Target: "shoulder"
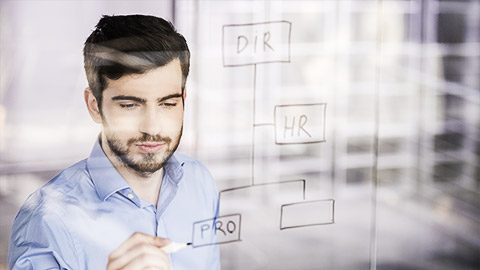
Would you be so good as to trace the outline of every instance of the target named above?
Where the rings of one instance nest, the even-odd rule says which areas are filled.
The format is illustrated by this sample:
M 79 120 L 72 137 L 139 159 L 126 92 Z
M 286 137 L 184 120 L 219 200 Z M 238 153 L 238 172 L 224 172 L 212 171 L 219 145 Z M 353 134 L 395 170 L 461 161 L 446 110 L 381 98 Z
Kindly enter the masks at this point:
M 70 232 L 64 222 L 68 210 L 65 206 L 66 195 L 62 190 L 57 189 L 49 182 L 41 188 L 36 191 L 29 196 L 21 207 L 13 223 L 10 241 L 10 248 L 17 253 L 23 253 L 34 248 L 36 246 L 40 246 L 51 247 L 51 242 L 57 242 L 53 239 L 63 239 L 71 242 Z
M 198 160 L 194 158 L 181 153 L 175 153 L 175 155 L 174 156 L 181 166 L 182 166 L 184 174 L 188 175 L 187 176 L 191 175 L 195 175 L 197 180 L 198 179 L 200 178 L 206 181 L 213 182 L 214 182 L 213 178 L 210 172 L 206 166 Z
M 48 264 L 52 267 L 57 267 L 59 263 L 63 265 L 68 264 L 76 265 L 77 250 L 74 240 L 68 227 L 65 222 L 65 214 L 67 211 L 64 206 L 64 199 L 61 192 L 52 188 L 52 186 L 48 184 L 31 194 L 22 206 L 14 221 L 10 237 L 8 259 L 10 269 L 15 265 L 27 265 Z
M 68 212 L 68 206 L 78 201 L 77 194 L 81 194 L 80 189 L 85 189 L 85 186 L 91 186 L 86 168 L 86 161 L 83 160 L 69 167 L 61 172 L 29 196 L 21 207 L 15 219 L 14 226 L 20 223 L 25 225 L 29 223 L 46 222 L 52 219 L 57 220 Z M 55 224 L 59 224 L 58 222 L 54 222 Z
M 205 189 L 210 192 L 217 193 L 217 188 L 213 177 L 210 172 L 205 165 L 198 160 L 194 158 L 181 153 L 175 153 L 174 156 L 179 163 L 182 167 L 183 173 L 183 182 L 187 181 L 186 182 L 190 185 L 195 186 L 199 186 L 203 189 Z
M 214 179 L 206 166 L 196 159 L 180 153 L 176 153 L 174 156 L 182 168 L 183 174 L 180 184 L 182 193 L 187 195 L 190 199 L 198 203 L 203 201 L 208 210 L 209 215 L 217 215 L 218 209 L 218 190 Z
M 66 194 L 77 188 L 82 185 L 89 185 L 91 181 L 87 181 L 91 178 L 87 169 L 87 160 L 85 159 L 69 167 L 60 172 L 60 173 L 49 181 L 44 187 L 50 186 L 65 194 Z
M 41 188 L 29 196 L 20 209 L 15 218 L 12 228 L 12 237 L 17 240 L 16 243 L 23 243 L 33 241 L 37 238 L 45 236 L 44 230 L 53 231 L 63 230 L 64 225 L 62 218 L 66 211 L 61 207 L 62 203 L 62 199 L 58 192 L 52 192 L 47 188 Z
M 180 164 L 184 164 L 183 167 L 187 166 L 188 169 L 190 167 L 203 170 L 208 170 L 200 161 L 192 157 L 185 155 L 186 154 L 176 152 L 174 155 L 174 156 Z

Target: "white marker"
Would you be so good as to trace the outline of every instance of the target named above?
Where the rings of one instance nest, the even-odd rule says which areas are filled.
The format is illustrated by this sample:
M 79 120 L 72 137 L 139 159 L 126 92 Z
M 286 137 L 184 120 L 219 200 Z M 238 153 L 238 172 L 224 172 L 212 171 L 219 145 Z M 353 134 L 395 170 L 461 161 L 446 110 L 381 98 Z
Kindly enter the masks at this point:
M 174 253 L 190 245 L 192 245 L 192 243 L 181 243 L 171 242 L 170 244 L 161 248 L 165 253 L 169 254 Z

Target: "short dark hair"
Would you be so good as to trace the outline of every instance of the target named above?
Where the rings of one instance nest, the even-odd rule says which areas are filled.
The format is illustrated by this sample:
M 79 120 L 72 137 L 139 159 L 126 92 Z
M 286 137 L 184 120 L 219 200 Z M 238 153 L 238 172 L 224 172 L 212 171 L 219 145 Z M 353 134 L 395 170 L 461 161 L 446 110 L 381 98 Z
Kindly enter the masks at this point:
M 84 47 L 84 66 L 89 86 L 98 102 L 99 107 L 101 111 L 102 94 L 107 85 L 107 79 L 116 80 L 125 75 L 132 74 L 142 74 L 152 69 L 166 65 L 175 59 L 179 59 L 183 76 L 182 83 L 182 93 L 183 93 L 190 66 L 190 53 L 185 38 L 176 31 L 172 23 L 158 17 L 143 15 L 132 15 L 112 16 L 104 15 L 97 24 L 95 29 L 86 40 Z

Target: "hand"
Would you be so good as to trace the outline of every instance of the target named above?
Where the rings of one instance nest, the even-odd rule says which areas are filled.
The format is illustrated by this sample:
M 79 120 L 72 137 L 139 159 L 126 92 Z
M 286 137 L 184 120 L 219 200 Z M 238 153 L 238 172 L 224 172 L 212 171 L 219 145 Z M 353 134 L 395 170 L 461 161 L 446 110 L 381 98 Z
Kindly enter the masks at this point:
M 108 256 L 107 270 L 132 270 L 151 269 L 166 270 L 170 269 L 170 262 L 167 255 L 161 248 L 169 244 L 171 241 L 167 239 L 136 232 L 132 235 Z

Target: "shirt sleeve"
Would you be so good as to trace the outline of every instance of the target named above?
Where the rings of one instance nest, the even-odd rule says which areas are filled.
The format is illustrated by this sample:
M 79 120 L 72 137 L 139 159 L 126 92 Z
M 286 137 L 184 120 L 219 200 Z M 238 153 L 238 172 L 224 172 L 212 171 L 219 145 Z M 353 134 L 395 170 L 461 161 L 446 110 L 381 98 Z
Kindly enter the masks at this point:
M 8 259 L 7 258 L 8 269 L 16 270 L 25 269 L 79 269 L 77 261 L 77 256 L 73 240 L 65 225 L 59 215 L 47 210 L 43 207 L 35 207 L 29 208 L 24 205 L 15 219 L 12 229 L 9 246 Z

